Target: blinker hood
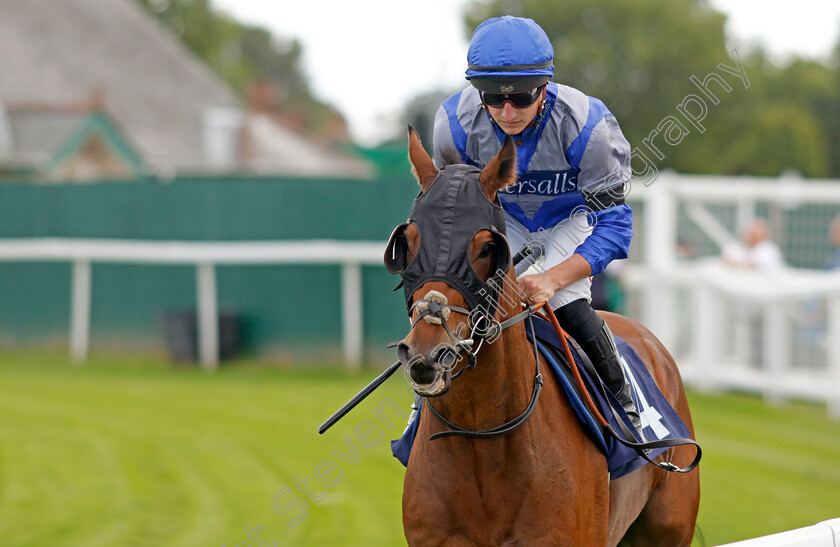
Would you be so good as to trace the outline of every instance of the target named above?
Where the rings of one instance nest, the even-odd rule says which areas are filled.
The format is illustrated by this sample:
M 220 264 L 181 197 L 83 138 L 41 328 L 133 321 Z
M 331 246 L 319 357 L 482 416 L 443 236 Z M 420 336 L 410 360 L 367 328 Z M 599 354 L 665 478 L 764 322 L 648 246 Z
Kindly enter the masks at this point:
M 434 183 L 415 199 L 408 221 L 395 229 L 386 249 L 385 264 L 390 272 L 402 274 L 407 308 L 410 314 L 413 293 L 428 281 L 441 281 L 456 289 L 464 298 L 471 310 L 480 310 L 491 319 L 495 312 L 502 278 L 509 270 L 511 258 L 510 248 L 505 235 L 505 224 L 503 210 L 497 199 L 494 204 L 488 200 L 479 183 L 479 168 L 466 165 L 451 165 L 443 168 Z M 483 229 L 490 230 L 495 240 L 494 258 L 488 279 L 484 280 L 477 275 L 469 261 L 470 244 L 477 232 Z M 419 230 L 419 247 L 411 263 L 407 264 L 407 243 L 404 233 L 408 224 L 414 224 Z

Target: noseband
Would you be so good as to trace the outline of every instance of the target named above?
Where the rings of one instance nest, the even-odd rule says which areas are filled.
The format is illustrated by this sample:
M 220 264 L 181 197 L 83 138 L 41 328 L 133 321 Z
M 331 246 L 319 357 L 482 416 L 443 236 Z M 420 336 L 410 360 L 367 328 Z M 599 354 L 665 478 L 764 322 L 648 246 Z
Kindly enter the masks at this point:
M 452 376 L 454 380 L 463 372 L 474 368 L 477 361 L 476 356 L 485 339 L 485 335 L 477 332 L 477 322 L 470 327 L 470 338 L 457 340 L 448 325 L 446 320 L 452 311 L 473 317 L 473 312 L 464 308 L 440 302 L 436 291 L 430 291 L 426 298 L 416 301 L 411 308 L 421 310 L 411 324 L 412 330 L 420 319 L 425 319 L 432 324 L 440 324 L 448 335 L 457 355 L 463 351 L 467 354 L 468 364 Z M 507 434 L 522 426 L 534 412 L 543 384 L 536 338 L 534 336 L 533 343 L 536 368 L 532 394 L 529 404 L 521 414 L 499 426 L 485 430 L 471 430 L 454 424 L 435 409 L 427 395 L 417 392 L 427 398 L 427 403 L 433 415 L 451 429 L 432 434 L 430 440 L 448 436 L 461 436 L 471 438 L 489 438 Z M 511 318 L 501 322 L 488 320 L 486 316 L 480 315 L 481 319 L 495 327 L 496 334 L 526 319 L 530 322 L 533 333 L 533 314 L 539 306 L 526 306 L 525 310 Z M 476 333 L 480 339 L 478 347 L 473 348 Z M 417 384 L 410 380 L 413 386 Z

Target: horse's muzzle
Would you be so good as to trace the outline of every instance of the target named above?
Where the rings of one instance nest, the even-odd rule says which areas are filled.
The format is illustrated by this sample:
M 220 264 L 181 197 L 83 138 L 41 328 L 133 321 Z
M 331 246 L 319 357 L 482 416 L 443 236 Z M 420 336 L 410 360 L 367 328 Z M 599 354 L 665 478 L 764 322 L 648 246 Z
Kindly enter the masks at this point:
M 429 354 L 415 354 L 407 343 L 403 341 L 397 345 L 398 360 L 403 364 L 407 379 L 414 390 L 419 394 L 426 397 L 433 397 L 442 395 L 450 389 L 451 383 L 451 351 L 445 347 L 439 347 Z

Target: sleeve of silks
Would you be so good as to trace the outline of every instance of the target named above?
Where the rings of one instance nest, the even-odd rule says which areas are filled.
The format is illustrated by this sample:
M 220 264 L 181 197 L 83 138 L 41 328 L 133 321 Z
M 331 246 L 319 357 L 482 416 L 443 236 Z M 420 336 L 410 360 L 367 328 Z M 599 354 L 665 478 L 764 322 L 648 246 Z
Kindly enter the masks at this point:
M 623 204 L 607 209 L 588 213 L 590 224 L 594 223 L 593 231 L 574 252 L 580 255 L 591 265 L 593 275 L 601 273 L 612 260 L 627 258 L 630 244 L 633 235 L 632 224 L 632 211 L 628 205 Z

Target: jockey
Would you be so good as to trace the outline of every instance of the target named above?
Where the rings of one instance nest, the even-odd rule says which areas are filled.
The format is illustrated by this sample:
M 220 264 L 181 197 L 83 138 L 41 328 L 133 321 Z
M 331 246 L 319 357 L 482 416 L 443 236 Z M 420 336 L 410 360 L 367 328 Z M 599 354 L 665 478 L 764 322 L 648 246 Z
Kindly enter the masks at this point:
M 617 397 L 641 435 L 640 419 L 614 338 L 607 324 L 591 307 L 591 276 L 598 274 L 614 259 L 626 258 L 632 236 L 632 211 L 624 201 L 625 184 L 629 184 L 631 148 L 613 115 L 602 102 L 568 86 L 548 81 L 554 73 L 553 46 L 543 29 L 530 19 L 508 16 L 488 19 L 476 28 L 469 45 L 466 78 L 472 85 L 448 98 L 437 111 L 434 127 L 434 160 L 438 167 L 451 163 L 466 163 L 482 167 L 498 153 L 506 135 L 512 136 L 518 151 L 518 182 L 498 194 L 505 212 L 506 234 L 514 253 L 528 243 L 541 249 L 544 259 L 539 273 L 520 276 L 517 282 L 525 301 L 533 304 L 547 300 L 562 327 L 580 344 L 609 390 Z

